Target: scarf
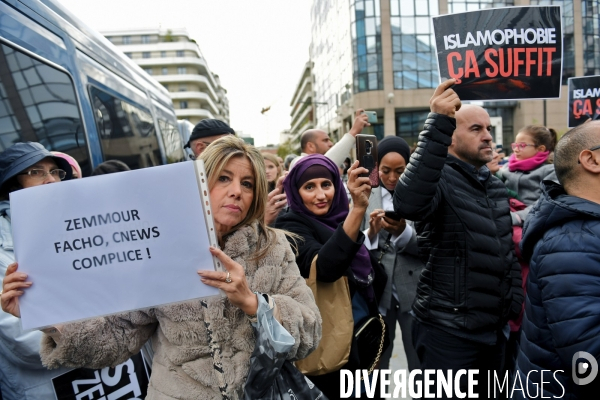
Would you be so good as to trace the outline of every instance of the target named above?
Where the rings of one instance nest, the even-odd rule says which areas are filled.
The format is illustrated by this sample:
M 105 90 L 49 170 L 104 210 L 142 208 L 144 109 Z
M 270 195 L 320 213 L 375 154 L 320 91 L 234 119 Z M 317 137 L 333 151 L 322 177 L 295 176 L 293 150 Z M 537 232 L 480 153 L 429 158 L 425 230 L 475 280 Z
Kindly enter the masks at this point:
M 514 153 L 510 156 L 509 161 L 509 172 L 520 171 L 526 172 L 537 168 L 541 165 L 547 161 L 549 154 L 549 150 L 544 152 L 537 152 L 534 156 L 524 160 L 517 160 Z
M 393 152 L 400 154 L 404 159 L 407 166 L 410 158 L 410 148 L 407 142 L 403 138 L 396 136 L 388 136 L 378 142 L 377 148 L 378 156 L 378 166 L 381 166 L 381 161 L 386 154 Z M 387 189 L 384 184 L 380 185 L 386 190 L 393 196 L 394 190 Z
M 289 206 L 293 211 L 299 214 L 304 215 L 322 224 L 332 231 L 335 231 L 338 227 L 346 218 L 349 212 L 348 199 L 340 177 L 338 167 L 331 160 L 320 154 L 311 154 L 299 160 L 290 171 L 283 183 L 285 192 L 287 195 Z M 300 195 L 298 181 L 303 174 L 309 167 L 314 165 L 320 165 L 325 167 L 333 177 L 333 184 L 335 189 L 335 193 L 329 211 L 324 216 L 317 216 L 308 210 L 304 204 Z M 366 247 L 362 245 L 355 256 L 350 265 L 351 273 L 358 284 L 361 292 L 370 300 L 374 298 L 374 293 L 372 288 L 372 284 L 374 277 L 374 272 L 371 263 L 369 252 Z M 322 176 L 330 180 L 331 176 Z

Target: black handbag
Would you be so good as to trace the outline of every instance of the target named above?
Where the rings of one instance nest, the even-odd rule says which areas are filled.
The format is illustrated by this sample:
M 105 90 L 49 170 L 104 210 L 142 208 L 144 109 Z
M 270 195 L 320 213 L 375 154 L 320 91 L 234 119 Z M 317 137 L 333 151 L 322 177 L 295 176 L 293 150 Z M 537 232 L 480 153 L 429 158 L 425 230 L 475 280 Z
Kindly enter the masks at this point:
M 257 313 L 257 321 L 255 325 L 256 341 L 255 349 L 251 355 L 249 373 L 244 386 L 243 400 L 290 400 L 294 399 L 311 400 L 327 400 L 323 393 L 290 362 L 287 358 L 288 353 L 295 343 L 294 339 L 289 333 L 273 316 L 273 310 L 268 308 L 268 304 L 262 296 L 258 296 L 259 300 L 259 307 Z
M 359 365 L 359 369 L 364 370 L 368 370 L 368 375 L 370 375 L 376 367 L 383 353 L 390 344 L 389 338 L 385 323 L 381 314 L 375 317 L 368 317 L 359 323 L 355 329 L 354 334 L 354 338 L 360 361 Z

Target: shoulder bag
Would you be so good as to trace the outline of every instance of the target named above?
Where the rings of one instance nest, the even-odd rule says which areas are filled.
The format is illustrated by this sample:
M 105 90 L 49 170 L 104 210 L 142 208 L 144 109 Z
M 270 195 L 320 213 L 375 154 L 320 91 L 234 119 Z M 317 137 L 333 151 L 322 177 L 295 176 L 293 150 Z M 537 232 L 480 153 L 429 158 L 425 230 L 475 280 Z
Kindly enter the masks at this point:
M 353 335 L 354 322 L 352 312 L 352 307 L 347 277 L 344 276 L 332 283 L 321 282 L 317 280 L 316 266 L 317 256 L 312 260 L 309 278 L 305 281 L 311 289 L 322 318 L 322 336 L 319 346 L 307 357 L 294 363 L 303 374 L 315 376 L 321 375 L 338 370 L 348 362 Z

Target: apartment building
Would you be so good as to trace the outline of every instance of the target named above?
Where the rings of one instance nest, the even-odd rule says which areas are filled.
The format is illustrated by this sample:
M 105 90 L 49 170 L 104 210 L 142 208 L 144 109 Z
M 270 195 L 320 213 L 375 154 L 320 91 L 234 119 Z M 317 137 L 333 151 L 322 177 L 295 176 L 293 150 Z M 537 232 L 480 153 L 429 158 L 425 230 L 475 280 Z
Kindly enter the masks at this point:
M 178 119 L 187 119 L 194 125 L 204 118 L 216 118 L 229 123 L 229 107 L 226 89 L 221 86 L 219 76 L 211 71 L 195 40 L 190 38 L 186 29 L 137 29 L 133 30 L 106 31 L 101 33 L 169 91 Z
M 292 141 L 293 150 L 299 153 L 300 151 L 299 138 L 301 133 L 314 127 L 315 120 L 314 109 L 319 104 L 314 104 L 313 98 L 312 73 L 312 62 L 307 62 L 303 69 L 290 104 L 292 108 L 291 115 L 291 123 L 290 128 L 285 135 Z

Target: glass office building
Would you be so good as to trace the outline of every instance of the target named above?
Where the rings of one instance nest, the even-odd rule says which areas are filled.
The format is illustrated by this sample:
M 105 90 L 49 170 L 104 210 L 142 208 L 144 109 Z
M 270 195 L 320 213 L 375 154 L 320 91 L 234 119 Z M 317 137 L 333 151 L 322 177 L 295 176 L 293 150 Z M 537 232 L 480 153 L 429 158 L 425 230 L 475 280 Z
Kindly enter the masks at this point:
M 415 142 L 429 108 L 429 100 L 439 80 L 431 16 L 510 6 L 537 5 L 558 5 L 562 6 L 564 51 L 563 62 L 563 86 L 569 77 L 600 74 L 600 0 L 334 0 L 312 0 L 312 42 L 310 54 L 313 65 L 313 78 L 315 117 L 315 126 L 329 132 L 335 140 L 350 129 L 353 119 L 353 111 L 360 108 L 377 111 L 379 122 L 367 131 L 381 137 L 385 135 L 400 135 L 410 143 Z M 561 133 L 567 131 L 567 91 L 564 85 L 561 98 L 549 100 L 486 102 L 482 104 L 502 129 L 502 142 L 506 147 L 514 138 L 515 130 L 530 124 L 546 124 Z

